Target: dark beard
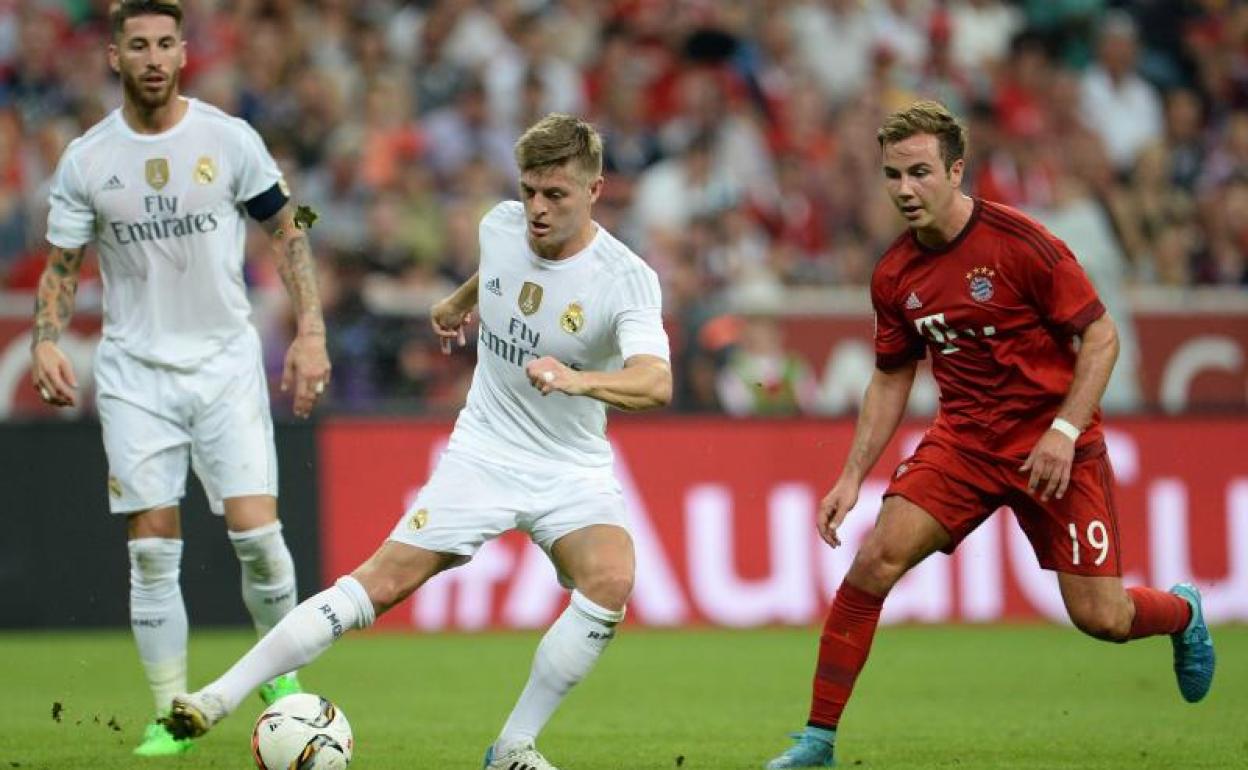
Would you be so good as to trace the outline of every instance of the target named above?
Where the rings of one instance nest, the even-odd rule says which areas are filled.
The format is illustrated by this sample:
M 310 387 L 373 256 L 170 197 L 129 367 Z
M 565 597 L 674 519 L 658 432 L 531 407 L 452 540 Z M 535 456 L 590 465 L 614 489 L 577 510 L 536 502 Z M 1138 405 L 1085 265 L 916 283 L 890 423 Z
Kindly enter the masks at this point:
M 179 73 L 174 73 L 169 79 L 163 91 L 154 95 L 147 93 L 142 85 L 141 80 L 124 75 L 121 78 L 124 91 L 128 101 L 143 110 L 152 111 L 165 107 L 169 103 L 176 92 L 179 82 Z

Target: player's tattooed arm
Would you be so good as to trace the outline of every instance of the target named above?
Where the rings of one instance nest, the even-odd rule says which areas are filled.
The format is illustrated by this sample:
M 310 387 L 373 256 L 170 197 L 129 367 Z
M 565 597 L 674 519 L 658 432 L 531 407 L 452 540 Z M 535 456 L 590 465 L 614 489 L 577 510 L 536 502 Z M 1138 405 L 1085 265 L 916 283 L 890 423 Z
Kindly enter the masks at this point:
M 316 267 L 311 251 L 305 227 L 301 226 L 296 216 L 298 209 L 290 201 L 273 216 L 261 224 L 271 236 L 278 272 L 289 295 L 295 315 L 299 335 L 325 335 L 325 327 L 317 282 Z
M 72 406 L 76 404 L 77 381 L 71 363 L 57 345 L 63 331 L 68 327 L 73 309 L 85 247 L 65 249 L 53 246 L 50 252 L 46 266 L 41 276 L 36 295 L 32 341 L 31 384 L 44 402 L 56 406 Z
M 307 417 L 329 383 L 331 368 L 326 347 L 326 329 L 319 293 L 316 270 L 306 231 L 312 222 L 306 215 L 311 211 L 287 202 L 275 215 L 261 223 L 270 234 L 278 272 L 287 290 L 296 319 L 297 333 L 289 348 L 285 359 L 281 384 L 282 391 L 294 389 L 293 411 L 298 417 Z
M 68 325 L 73 312 L 74 304 L 85 247 L 66 249 L 53 246 L 50 252 L 46 266 L 40 278 L 35 301 L 33 347 L 44 341 L 56 342 Z

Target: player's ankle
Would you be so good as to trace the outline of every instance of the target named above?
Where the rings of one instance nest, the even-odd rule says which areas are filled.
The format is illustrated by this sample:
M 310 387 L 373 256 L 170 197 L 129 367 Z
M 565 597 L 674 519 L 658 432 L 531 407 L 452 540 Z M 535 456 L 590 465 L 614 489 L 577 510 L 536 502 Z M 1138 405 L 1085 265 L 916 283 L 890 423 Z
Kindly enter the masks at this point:
M 815 725 L 807 724 L 803 731 L 806 736 L 823 741 L 832 745 L 835 741 L 837 731 L 835 727 L 824 727 Z
M 534 746 L 535 742 L 534 737 L 513 735 L 505 736 L 500 735 L 496 740 L 494 744 L 494 755 L 500 757 L 516 750 Z

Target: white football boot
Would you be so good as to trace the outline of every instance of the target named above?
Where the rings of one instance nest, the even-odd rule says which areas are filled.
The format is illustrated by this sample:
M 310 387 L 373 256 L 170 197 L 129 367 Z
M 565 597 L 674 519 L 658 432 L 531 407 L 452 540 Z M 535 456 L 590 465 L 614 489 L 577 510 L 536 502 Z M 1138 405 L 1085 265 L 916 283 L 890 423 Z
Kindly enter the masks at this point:
M 201 691 L 196 693 L 174 696 L 170 714 L 160 721 L 175 738 L 192 738 L 204 735 L 217 723 L 226 717 L 229 712 L 221 697 L 210 692 Z
M 505 754 L 496 755 L 494 745 L 487 749 L 483 766 L 484 770 L 559 770 L 539 753 L 531 743 L 513 748 Z

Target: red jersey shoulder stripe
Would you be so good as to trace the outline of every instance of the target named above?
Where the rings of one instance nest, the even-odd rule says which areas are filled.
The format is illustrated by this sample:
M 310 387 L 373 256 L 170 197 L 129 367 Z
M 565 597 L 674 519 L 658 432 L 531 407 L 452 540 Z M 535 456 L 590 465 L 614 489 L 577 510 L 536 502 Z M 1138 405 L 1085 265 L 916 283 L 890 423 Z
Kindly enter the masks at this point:
M 1024 242 L 1052 268 L 1060 261 L 1062 255 L 1046 233 L 1030 220 L 1003 215 L 999 210 L 986 208 L 984 214 L 984 222 L 994 229 L 1006 234 L 1011 235 Z
M 984 200 L 983 205 L 985 213 L 992 213 L 1017 224 L 1044 237 L 1048 237 L 1047 231 L 1038 221 L 1017 209 L 1002 203 Z
M 985 207 L 985 213 L 998 230 L 1012 233 L 1027 241 L 1046 261 L 1051 267 L 1061 259 L 1061 254 L 1053 243 L 1051 235 L 1032 219 L 1015 210 L 1000 204 L 990 204 Z

